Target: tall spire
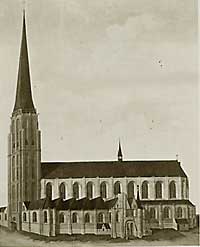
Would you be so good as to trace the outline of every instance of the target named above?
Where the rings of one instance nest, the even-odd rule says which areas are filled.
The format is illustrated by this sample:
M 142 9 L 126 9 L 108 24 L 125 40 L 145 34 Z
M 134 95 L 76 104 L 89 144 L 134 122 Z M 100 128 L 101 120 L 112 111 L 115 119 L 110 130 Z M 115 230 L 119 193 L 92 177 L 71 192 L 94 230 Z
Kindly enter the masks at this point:
M 19 110 L 26 113 L 35 113 L 36 111 L 34 107 L 33 101 L 32 99 L 31 84 L 30 80 L 29 63 L 28 55 L 27 42 L 26 31 L 25 14 L 25 10 L 23 10 L 23 20 L 22 35 L 21 46 L 19 62 L 18 76 L 17 83 L 17 89 L 15 103 L 13 113 Z
M 118 154 L 118 161 L 123 161 L 123 156 L 121 146 L 120 140 L 119 139 L 119 143 Z

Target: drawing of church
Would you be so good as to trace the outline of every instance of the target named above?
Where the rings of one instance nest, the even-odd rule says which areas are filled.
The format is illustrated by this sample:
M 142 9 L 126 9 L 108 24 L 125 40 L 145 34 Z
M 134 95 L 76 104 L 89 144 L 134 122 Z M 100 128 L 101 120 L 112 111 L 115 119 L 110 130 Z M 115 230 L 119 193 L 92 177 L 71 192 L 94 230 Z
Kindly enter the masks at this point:
M 123 154 L 120 141 L 116 161 L 58 162 L 41 162 L 41 132 L 39 128 L 38 114 L 33 102 L 32 96 L 25 17 L 24 12 L 23 21 L 22 36 L 15 103 L 11 118 L 10 131 L 8 138 L 8 206 L 0 208 L 0 224 L 14 230 L 23 231 L 48 236 L 83 234 L 106 235 L 116 238 L 141 237 L 152 234 L 152 229 L 164 229 L 169 228 L 177 230 L 188 230 L 196 226 L 196 209 L 189 199 L 189 183 L 188 178 L 178 160 L 127 161 L 123 159 Z

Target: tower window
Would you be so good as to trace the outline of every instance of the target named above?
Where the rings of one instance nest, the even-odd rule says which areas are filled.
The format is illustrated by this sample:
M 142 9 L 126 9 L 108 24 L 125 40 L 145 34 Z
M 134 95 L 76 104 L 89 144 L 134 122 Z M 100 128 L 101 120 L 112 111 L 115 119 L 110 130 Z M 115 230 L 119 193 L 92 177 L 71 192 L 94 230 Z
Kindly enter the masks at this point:
M 189 196 L 189 186 L 188 179 L 186 179 L 186 200 Z
M 34 162 L 33 164 L 32 162 L 32 178 L 34 178 L 35 172 Z M 33 161 L 33 160 L 32 159 L 32 161 Z

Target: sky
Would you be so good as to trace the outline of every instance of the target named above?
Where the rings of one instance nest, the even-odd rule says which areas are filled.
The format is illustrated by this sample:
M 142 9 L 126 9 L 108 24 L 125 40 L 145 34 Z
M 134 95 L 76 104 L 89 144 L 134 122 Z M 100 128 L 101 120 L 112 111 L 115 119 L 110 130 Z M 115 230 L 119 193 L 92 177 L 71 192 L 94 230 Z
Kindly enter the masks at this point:
M 197 64 L 198 60 L 197 47 L 197 0 L 117 0 L 55 0 L 26 0 L 26 16 L 29 56 L 33 96 L 36 108 L 39 114 L 39 122 L 42 135 L 42 161 L 111 160 L 117 160 L 118 141 L 120 137 L 125 160 L 176 159 L 177 155 L 182 167 L 189 177 L 190 181 L 190 198 L 193 203 L 200 205 L 197 197 L 198 169 L 198 107 L 197 103 L 198 75 Z M 21 36 L 22 20 L 22 1 L 0 0 L 0 158 L 0 205 L 5 205 L 7 201 L 7 138 L 9 131 L 10 118 L 14 104 Z

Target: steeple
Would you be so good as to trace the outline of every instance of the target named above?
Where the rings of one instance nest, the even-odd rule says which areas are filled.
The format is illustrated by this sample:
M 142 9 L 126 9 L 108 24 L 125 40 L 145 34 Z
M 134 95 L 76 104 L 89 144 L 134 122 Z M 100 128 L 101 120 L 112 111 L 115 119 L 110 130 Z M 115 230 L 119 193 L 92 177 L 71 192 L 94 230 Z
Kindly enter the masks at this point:
M 120 140 L 119 139 L 119 143 L 118 154 L 118 161 L 123 161 L 123 156 L 121 146 Z
M 18 75 L 17 83 L 17 87 L 15 103 L 13 113 L 14 113 L 19 110 L 23 113 L 36 113 L 32 98 L 31 85 L 30 78 L 29 65 L 28 52 L 27 43 L 26 30 L 25 15 L 25 11 L 23 11 L 23 20 L 22 35 L 21 46 L 19 62 Z

